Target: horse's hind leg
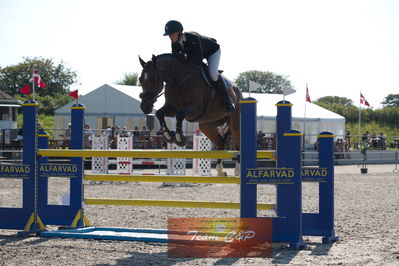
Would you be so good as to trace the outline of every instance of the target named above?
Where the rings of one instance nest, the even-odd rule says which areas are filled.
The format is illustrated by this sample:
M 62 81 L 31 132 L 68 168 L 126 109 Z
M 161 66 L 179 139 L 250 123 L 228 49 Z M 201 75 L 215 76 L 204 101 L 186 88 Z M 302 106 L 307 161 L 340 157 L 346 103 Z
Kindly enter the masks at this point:
M 200 123 L 199 126 L 200 130 L 212 141 L 218 150 L 223 150 L 225 147 L 225 140 L 217 131 L 217 123 Z M 220 159 L 219 158 L 216 167 L 217 175 L 220 176 L 225 176 L 226 174 L 227 173 L 223 172 L 222 160 Z
M 176 115 L 176 126 L 175 141 L 177 145 L 182 147 L 183 146 L 185 145 L 185 137 L 183 134 L 182 126 L 184 118 L 185 118 L 185 112 L 183 111 L 179 111 Z
M 230 115 L 230 126 L 232 141 L 234 143 L 234 147 L 236 150 L 240 150 L 240 114 L 238 109 L 237 111 Z M 239 176 L 240 174 L 240 165 L 239 161 L 236 161 L 234 173 L 235 176 Z M 235 105 L 238 106 L 240 105 Z

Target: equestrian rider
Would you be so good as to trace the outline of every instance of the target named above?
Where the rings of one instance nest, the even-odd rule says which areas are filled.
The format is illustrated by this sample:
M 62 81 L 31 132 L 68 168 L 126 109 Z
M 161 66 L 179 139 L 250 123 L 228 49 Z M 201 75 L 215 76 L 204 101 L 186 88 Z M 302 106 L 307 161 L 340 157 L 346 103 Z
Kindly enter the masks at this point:
M 209 71 L 209 73 L 212 79 L 216 84 L 216 88 L 220 91 L 225 100 L 226 108 L 227 112 L 233 112 L 235 108 L 234 104 L 229 94 L 223 78 L 218 74 L 218 69 L 221 53 L 220 46 L 215 39 L 203 36 L 195 32 L 183 32 L 183 26 L 179 21 L 171 20 L 166 23 L 164 36 L 168 35 L 172 43 L 172 52 L 177 59 L 184 62 L 189 61 L 199 64 L 201 64 L 203 59 L 207 59 Z

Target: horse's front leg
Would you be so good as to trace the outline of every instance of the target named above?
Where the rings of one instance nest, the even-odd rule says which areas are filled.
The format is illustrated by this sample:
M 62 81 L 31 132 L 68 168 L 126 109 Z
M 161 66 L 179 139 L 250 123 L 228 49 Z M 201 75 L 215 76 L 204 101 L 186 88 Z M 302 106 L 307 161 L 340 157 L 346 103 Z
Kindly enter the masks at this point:
M 186 113 L 186 110 L 184 109 L 180 110 L 182 111 L 177 112 L 176 117 L 176 128 L 175 141 L 177 145 L 182 147 L 185 146 L 185 141 L 186 139 L 184 135 L 183 134 L 183 121 L 185 117 Z
M 174 132 L 173 132 L 169 130 L 165 121 L 165 116 L 173 116 L 174 114 L 173 110 L 167 106 L 165 104 L 163 107 L 156 111 L 156 115 L 158 120 L 159 120 L 160 125 L 160 129 L 163 133 L 163 135 L 168 143 L 174 143 Z

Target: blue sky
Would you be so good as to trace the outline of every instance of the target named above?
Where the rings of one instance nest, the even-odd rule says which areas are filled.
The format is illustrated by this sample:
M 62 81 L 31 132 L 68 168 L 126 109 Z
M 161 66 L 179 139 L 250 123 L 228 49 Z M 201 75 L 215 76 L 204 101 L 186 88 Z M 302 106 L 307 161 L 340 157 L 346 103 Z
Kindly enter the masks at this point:
M 139 54 L 147 61 L 152 55 L 170 51 L 170 40 L 162 35 L 164 24 L 171 19 L 180 20 L 186 29 L 216 38 L 221 45 L 222 53 L 220 68 L 233 80 L 242 72 L 251 70 L 270 71 L 288 76 L 298 93 L 305 95 L 305 88 L 308 83 L 310 97 L 314 99 L 325 96 L 342 96 L 353 100 L 355 104 L 359 103 L 360 90 L 373 107 L 377 108 L 386 95 L 399 93 L 399 1 L 389 0 L 342 0 L 332 1 L 310 0 L 295 0 L 199 1 L 137 1 L 121 0 L 109 1 L 57 0 L 1 0 L 0 5 L 0 67 L 19 63 L 26 57 L 41 56 L 63 62 L 78 73 L 79 83 L 72 87 L 84 94 L 105 83 L 112 83 L 122 78 L 125 72 L 140 72 L 141 68 L 137 58 Z

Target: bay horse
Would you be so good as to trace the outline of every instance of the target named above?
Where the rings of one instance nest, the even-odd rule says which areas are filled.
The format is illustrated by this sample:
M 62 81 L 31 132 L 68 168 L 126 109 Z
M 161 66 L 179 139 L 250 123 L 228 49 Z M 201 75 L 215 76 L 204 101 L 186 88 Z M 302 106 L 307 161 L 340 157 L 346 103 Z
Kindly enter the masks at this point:
M 184 119 L 190 122 L 198 122 L 200 130 L 211 140 L 218 150 L 222 150 L 226 148 L 227 138 L 231 137 L 235 149 L 239 150 L 240 146 L 240 107 L 239 102 L 242 97 L 240 90 L 231 83 L 227 87 L 236 107 L 235 111 L 231 113 L 227 113 L 223 97 L 212 87 L 212 83 L 208 82 L 203 75 L 204 71 L 200 65 L 188 62 L 182 62 L 178 60 L 171 54 L 163 54 L 156 56 L 153 55 L 151 60 L 146 62 L 139 56 L 139 60 L 143 68 L 139 79 L 142 90 L 140 94 L 141 102 L 140 106 L 144 114 L 148 114 L 152 112 L 154 104 L 163 93 L 165 98 L 165 104 L 155 113 L 160 124 L 160 128 L 167 142 L 171 143 L 175 143 L 180 146 L 185 146 L 185 136 L 183 135 L 182 124 Z M 176 117 L 176 132 L 171 131 L 167 126 L 165 121 L 165 117 Z M 224 175 L 221 158 L 219 158 L 216 169 L 219 176 Z M 238 163 L 236 162 L 235 174 L 238 175 Z

